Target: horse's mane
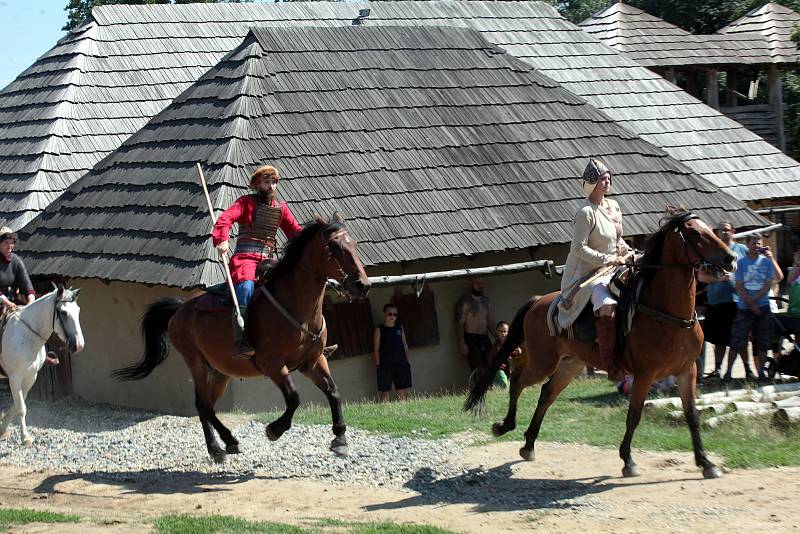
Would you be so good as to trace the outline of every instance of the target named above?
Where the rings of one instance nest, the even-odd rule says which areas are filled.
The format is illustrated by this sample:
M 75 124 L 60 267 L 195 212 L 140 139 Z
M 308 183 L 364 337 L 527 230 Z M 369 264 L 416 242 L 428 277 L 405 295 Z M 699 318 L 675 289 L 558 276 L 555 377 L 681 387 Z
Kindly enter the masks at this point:
M 690 212 L 684 209 L 681 209 L 673 215 L 664 217 L 661 221 L 661 227 L 657 232 L 650 236 L 647 242 L 643 256 L 637 263 L 647 265 L 660 265 L 664 242 L 666 236 L 669 232 L 674 230 L 685 221 Z M 650 281 L 656 273 L 656 269 L 644 269 L 645 282 Z
M 319 232 L 335 231 L 342 228 L 343 224 L 335 221 L 325 224 L 315 221 L 313 221 L 305 224 L 302 231 L 290 239 L 285 246 L 282 258 L 272 267 L 267 270 L 265 274 L 267 288 L 271 289 L 276 280 L 281 277 L 294 270 L 301 257 L 304 249 Z

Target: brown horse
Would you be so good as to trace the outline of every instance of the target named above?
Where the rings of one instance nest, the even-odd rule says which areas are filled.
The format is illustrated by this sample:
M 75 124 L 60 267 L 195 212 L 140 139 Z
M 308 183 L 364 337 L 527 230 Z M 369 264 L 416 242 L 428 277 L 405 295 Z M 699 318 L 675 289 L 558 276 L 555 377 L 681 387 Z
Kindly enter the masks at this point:
M 640 419 L 645 399 L 654 380 L 669 375 L 677 376 L 683 406 L 692 439 L 696 464 L 702 468 L 705 478 L 721 477 L 721 471 L 707 458 L 701 442 L 698 413 L 695 406 L 696 359 L 703 345 L 703 333 L 695 318 L 695 270 L 702 270 L 719 277 L 734 269 L 735 256 L 714 234 L 710 227 L 690 212 L 669 208 L 667 220 L 651 239 L 647 250 L 635 268 L 643 272 L 644 280 L 630 333 L 625 337 L 621 358 L 624 367 L 634 375 L 634 382 L 627 418 L 627 429 L 618 453 L 624 462 L 623 476 L 638 476 L 638 468 L 631 456 L 631 440 Z M 549 336 L 546 317 L 550 303 L 559 295 L 555 292 L 530 301 L 517 312 L 506 341 L 489 371 L 473 386 L 464 409 L 473 409 L 481 403 L 494 375 L 514 348 L 525 342 L 529 361 L 520 372 L 512 374 L 508 413 L 503 421 L 492 426 L 493 433 L 498 436 L 514 430 L 518 397 L 525 387 L 544 381 L 535 413 L 525 434 L 526 442 L 519 452 L 524 460 L 534 460 L 534 446 L 546 411 L 559 394 L 586 365 L 601 366 L 597 344 Z
M 142 331 L 145 342 L 145 351 L 141 362 L 118 370 L 114 374 L 119 380 L 138 380 L 147 376 L 169 355 L 165 335 L 167 331 L 173 345 L 182 355 L 191 372 L 195 389 L 195 401 L 209 454 L 217 462 L 223 462 L 227 453 L 239 453 L 238 441 L 216 416 L 214 405 L 226 389 L 231 377 L 246 378 L 267 376 L 280 388 L 286 403 L 285 413 L 265 427 L 267 437 L 274 441 L 290 428 L 293 415 L 299 404 L 299 397 L 289 373 L 297 368 L 319 387 L 328 399 L 332 413 L 334 438 L 330 447 L 338 455 L 348 455 L 345 421 L 342 414 L 340 396 L 323 352 L 327 336 L 322 307 L 327 279 L 332 278 L 342 281 L 342 287 L 353 297 L 365 297 L 369 290 L 369 282 L 356 249 L 356 241 L 350 237 L 340 216 L 336 214 L 330 223 L 319 217 L 288 242 L 282 259 L 266 273 L 266 286 L 257 290 L 250 304 L 247 334 L 256 351 L 251 361 L 235 358 L 230 311 L 210 312 L 197 310 L 197 299 L 166 298 L 155 302 L 149 306 L 142 319 Z M 225 451 L 217 443 L 213 430 L 217 432 L 225 444 Z

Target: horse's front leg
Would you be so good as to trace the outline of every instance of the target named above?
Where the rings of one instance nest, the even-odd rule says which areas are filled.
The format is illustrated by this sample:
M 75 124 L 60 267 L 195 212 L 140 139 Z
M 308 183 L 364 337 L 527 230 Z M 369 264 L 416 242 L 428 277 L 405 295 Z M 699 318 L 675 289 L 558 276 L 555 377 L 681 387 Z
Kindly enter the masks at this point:
M 340 456 L 347 456 L 350 452 L 345 434 L 346 430 L 346 424 L 343 415 L 340 395 L 337 387 L 332 378 L 326 358 L 321 354 L 318 359 L 313 365 L 303 368 L 302 371 L 325 395 L 330 405 L 332 417 L 332 430 L 335 436 L 330 445 L 330 449 L 336 454 Z
M 700 432 L 700 428 L 699 415 L 695 403 L 696 365 L 692 365 L 688 371 L 677 375 L 679 390 L 686 420 L 690 430 L 695 457 L 696 465 L 702 468 L 704 478 L 718 478 L 722 476 L 721 470 L 709 460 L 703 448 Z
M 274 441 L 280 438 L 284 432 L 291 428 L 291 424 L 294 413 L 299 405 L 299 395 L 296 390 L 290 377 L 288 368 L 284 365 L 278 369 L 269 372 L 268 375 L 279 388 L 283 395 L 286 404 L 286 408 L 284 412 L 279 418 L 267 425 L 265 432 L 269 440 Z
M 644 403 L 648 394 L 653 381 L 653 376 L 634 375 L 634 379 L 626 422 L 626 432 L 619 449 L 619 456 L 624 461 L 624 466 L 622 472 L 624 477 L 630 477 L 639 476 L 639 470 L 631 455 L 631 446 L 633 435 L 640 421 Z

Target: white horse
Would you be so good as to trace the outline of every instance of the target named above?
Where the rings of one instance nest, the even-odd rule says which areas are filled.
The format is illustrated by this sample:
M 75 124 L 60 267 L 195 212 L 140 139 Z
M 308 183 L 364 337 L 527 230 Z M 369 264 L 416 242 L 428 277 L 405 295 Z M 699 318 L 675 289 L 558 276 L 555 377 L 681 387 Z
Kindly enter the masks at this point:
M 84 340 L 79 321 L 80 309 L 76 301 L 79 289 L 66 289 L 60 285 L 51 292 L 23 307 L 21 306 L 8 317 L 0 341 L 0 365 L 8 378 L 14 406 L 0 421 L 0 440 L 9 438 L 9 425 L 12 417 L 17 414 L 20 419 L 20 431 L 23 445 L 30 446 L 34 439 L 28 434 L 25 421 L 26 411 L 25 399 L 45 361 L 46 354 L 45 343 L 54 331 L 61 340 L 65 342 L 72 353 L 80 352 L 84 346 Z

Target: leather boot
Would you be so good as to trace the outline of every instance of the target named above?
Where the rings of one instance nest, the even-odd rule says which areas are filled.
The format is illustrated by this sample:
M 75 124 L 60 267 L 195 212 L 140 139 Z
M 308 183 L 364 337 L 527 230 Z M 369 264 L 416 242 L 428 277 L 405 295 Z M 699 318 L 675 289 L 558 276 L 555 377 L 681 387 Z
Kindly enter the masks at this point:
M 612 317 L 602 316 L 597 318 L 596 323 L 600 356 L 603 368 L 607 371 L 609 380 L 616 382 L 620 381 L 624 379 L 624 372 L 617 359 L 615 354 L 616 336 L 615 319 Z
M 254 355 L 255 350 L 250 344 L 245 335 L 245 328 L 239 326 L 236 313 L 234 312 L 232 316 L 232 322 L 235 348 L 234 353 L 234 357 L 240 359 L 248 360 Z M 244 321 L 246 328 L 247 314 L 247 306 L 240 306 L 239 311 Z

